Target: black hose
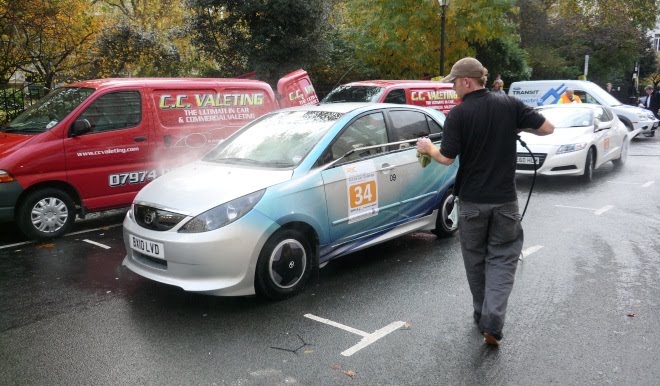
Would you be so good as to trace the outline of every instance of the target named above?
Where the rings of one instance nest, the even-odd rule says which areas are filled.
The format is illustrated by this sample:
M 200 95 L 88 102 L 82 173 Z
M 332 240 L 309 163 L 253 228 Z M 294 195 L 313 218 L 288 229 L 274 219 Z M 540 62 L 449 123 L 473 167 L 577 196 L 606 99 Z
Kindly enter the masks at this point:
M 521 138 L 522 137 L 518 136 L 518 140 L 524 148 L 528 151 L 531 156 L 533 161 L 534 171 L 533 177 L 528 196 L 523 212 L 521 216 L 521 221 L 523 219 L 527 209 L 533 190 L 536 177 L 537 173 L 537 166 L 536 159 L 534 155 L 527 145 Z

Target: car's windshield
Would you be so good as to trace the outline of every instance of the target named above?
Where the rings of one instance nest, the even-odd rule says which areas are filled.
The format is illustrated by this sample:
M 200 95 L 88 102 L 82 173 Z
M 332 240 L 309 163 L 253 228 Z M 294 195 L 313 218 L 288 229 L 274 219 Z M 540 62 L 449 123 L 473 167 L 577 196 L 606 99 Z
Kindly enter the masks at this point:
M 328 130 L 343 114 L 335 112 L 317 111 L 280 111 L 263 117 L 252 123 L 216 147 L 204 157 L 206 161 L 272 168 L 291 168 L 297 166 L 320 139 Z
M 545 108 L 539 109 L 539 112 L 557 128 L 583 127 L 593 125 L 593 114 L 591 108 L 565 108 Z
M 370 86 L 361 86 L 343 85 L 345 86 L 340 86 L 331 91 L 322 101 L 322 103 L 356 102 L 377 102 L 379 98 L 384 91 L 384 87 Z
M 24 134 L 35 134 L 44 132 L 54 126 L 70 113 L 74 109 L 95 91 L 91 88 L 69 87 L 64 87 L 55 90 L 47 95 L 37 103 L 29 108 L 18 116 L 0 131 Z

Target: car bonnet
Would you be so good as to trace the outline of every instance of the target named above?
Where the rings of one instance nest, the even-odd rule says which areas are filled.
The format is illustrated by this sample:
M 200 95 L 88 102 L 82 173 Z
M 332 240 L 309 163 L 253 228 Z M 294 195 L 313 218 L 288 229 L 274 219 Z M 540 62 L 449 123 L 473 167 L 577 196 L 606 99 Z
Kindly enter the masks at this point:
M 145 204 L 187 215 L 196 215 L 239 197 L 274 185 L 291 179 L 293 171 L 261 168 L 241 167 L 202 161 L 197 161 L 176 169 L 156 179 L 143 188 L 133 202 Z
M 573 143 L 576 141 L 582 141 L 590 135 L 593 135 L 594 130 L 594 126 L 588 126 L 584 127 L 572 127 L 568 128 L 556 127 L 552 134 L 544 136 L 539 136 L 529 133 L 524 132 L 520 134 L 522 140 L 531 145 L 560 145 Z

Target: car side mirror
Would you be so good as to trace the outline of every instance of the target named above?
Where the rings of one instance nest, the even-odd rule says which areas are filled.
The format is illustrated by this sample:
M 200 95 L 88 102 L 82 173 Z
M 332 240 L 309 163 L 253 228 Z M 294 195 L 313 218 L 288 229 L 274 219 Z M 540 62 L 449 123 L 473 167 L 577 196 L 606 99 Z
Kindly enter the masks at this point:
M 71 136 L 75 137 L 76 136 L 82 135 L 87 133 L 90 132 L 92 127 L 90 122 L 86 119 L 77 119 L 73 124 L 71 130 Z
M 603 122 L 599 120 L 595 120 L 595 132 L 597 132 L 610 129 L 611 125 L 611 122 Z

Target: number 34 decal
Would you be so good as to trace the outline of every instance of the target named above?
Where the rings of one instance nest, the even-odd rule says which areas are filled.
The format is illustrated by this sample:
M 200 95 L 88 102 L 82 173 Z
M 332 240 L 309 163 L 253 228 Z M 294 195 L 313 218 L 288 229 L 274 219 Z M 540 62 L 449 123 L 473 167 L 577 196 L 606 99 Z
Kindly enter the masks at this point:
M 349 186 L 350 208 L 352 209 L 371 204 L 377 201 L 377 195 L 376 180 L 367 180 L 369 181 Z

